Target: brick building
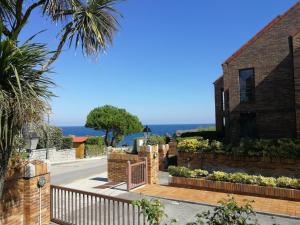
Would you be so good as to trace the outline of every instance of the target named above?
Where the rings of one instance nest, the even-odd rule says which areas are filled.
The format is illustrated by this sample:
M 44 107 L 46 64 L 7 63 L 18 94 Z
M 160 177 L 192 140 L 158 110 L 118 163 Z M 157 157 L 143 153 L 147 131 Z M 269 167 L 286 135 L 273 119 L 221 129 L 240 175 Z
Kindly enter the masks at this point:
M 215 90 L 216 124 L 217 131 L 222 132 L 227 141 L 236 142 L 242 137 L 261 138 L 300 137 L 300 2 L 298 2 L 286 12 L 273 20 L 264 28 L 229 58 L 222 64 L 223 70 L 223 75 L 214 82 Z

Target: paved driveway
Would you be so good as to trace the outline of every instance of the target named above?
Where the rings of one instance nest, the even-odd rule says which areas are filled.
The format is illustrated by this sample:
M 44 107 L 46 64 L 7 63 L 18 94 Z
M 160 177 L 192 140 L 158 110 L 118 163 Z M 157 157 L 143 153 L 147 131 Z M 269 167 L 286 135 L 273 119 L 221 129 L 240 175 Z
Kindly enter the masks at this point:
M 84 159 L 81 161 L 62 163 L 51 165 L 50 173 L 51 175 L 51 184 L 59 185 L 63 185 L 71 183 L 77 180 L 85 179 L 86 178 L 106 171 L 107 169 L 107 161 L 106 157 L 101 157 L 103 158 L 91 159 Z

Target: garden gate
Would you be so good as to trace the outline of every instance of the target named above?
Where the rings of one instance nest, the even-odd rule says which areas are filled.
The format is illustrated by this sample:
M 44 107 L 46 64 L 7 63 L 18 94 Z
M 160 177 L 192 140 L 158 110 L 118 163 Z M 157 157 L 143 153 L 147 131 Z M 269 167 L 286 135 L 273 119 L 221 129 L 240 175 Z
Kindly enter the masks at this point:
M 129 161 L 128 160 L 127 177 L 128 175 L 127 184 L 127 191 L 129 191 L 133 189 L 143 185 L 147 183 L 147 158 L 145 158 L 145 161 L 138 162 L 133 164 Z

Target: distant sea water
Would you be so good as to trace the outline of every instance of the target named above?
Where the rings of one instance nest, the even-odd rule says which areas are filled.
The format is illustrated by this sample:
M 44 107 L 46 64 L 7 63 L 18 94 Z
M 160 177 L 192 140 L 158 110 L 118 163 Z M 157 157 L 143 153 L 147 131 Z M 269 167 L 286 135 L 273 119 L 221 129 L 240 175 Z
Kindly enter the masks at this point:
M 167 134 L 172 135 L 178 130 L 186 130 L 198 128 L 205 128 L 210 127 L 215 125 L 213 124 L 173 124 L 169 125 L 147 125 L 151 128 L 152 134 L 161 135 L 165 135 Z M 61 127 L 65 136 L 73 135 L 78 136 L 100 136 L 104 135 L 104 132 L 94 130 L 94 129 L 83 127 L 85 126 L 65 126 Z M 121 146 L 126 144 L 127 145 L 133 145 L 134 138 L 143 137 L 144 133 L 135 133 L 130 135 L 125 136 L 123 140 L 118 144 Z

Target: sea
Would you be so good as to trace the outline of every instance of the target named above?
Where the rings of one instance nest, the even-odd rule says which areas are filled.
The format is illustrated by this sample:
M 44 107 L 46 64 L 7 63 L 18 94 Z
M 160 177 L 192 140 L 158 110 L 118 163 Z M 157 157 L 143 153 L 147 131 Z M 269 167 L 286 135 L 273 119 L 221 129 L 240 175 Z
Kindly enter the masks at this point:
M 152 132 L 150 133 L 157 135 L 173 135 L 178 130 L 187 130 L 199 128 L 205 128 L 210 127 L 215 125 L 213 124 L 169 124 L 167 125 L 148 125 Z M 77 136 L 103 136 L 105 132 L 95 130 L 90 128 L 87 128 L 83 126 L 63 126 L 62 129 L 64 136 L 74 135 Z M 124 138 L 119 144 L 119 146 L 125 145 L 132 146 L 135 139 L 139 137 L 143 137 L 144 133 L 136 133 L 125 136 Z

